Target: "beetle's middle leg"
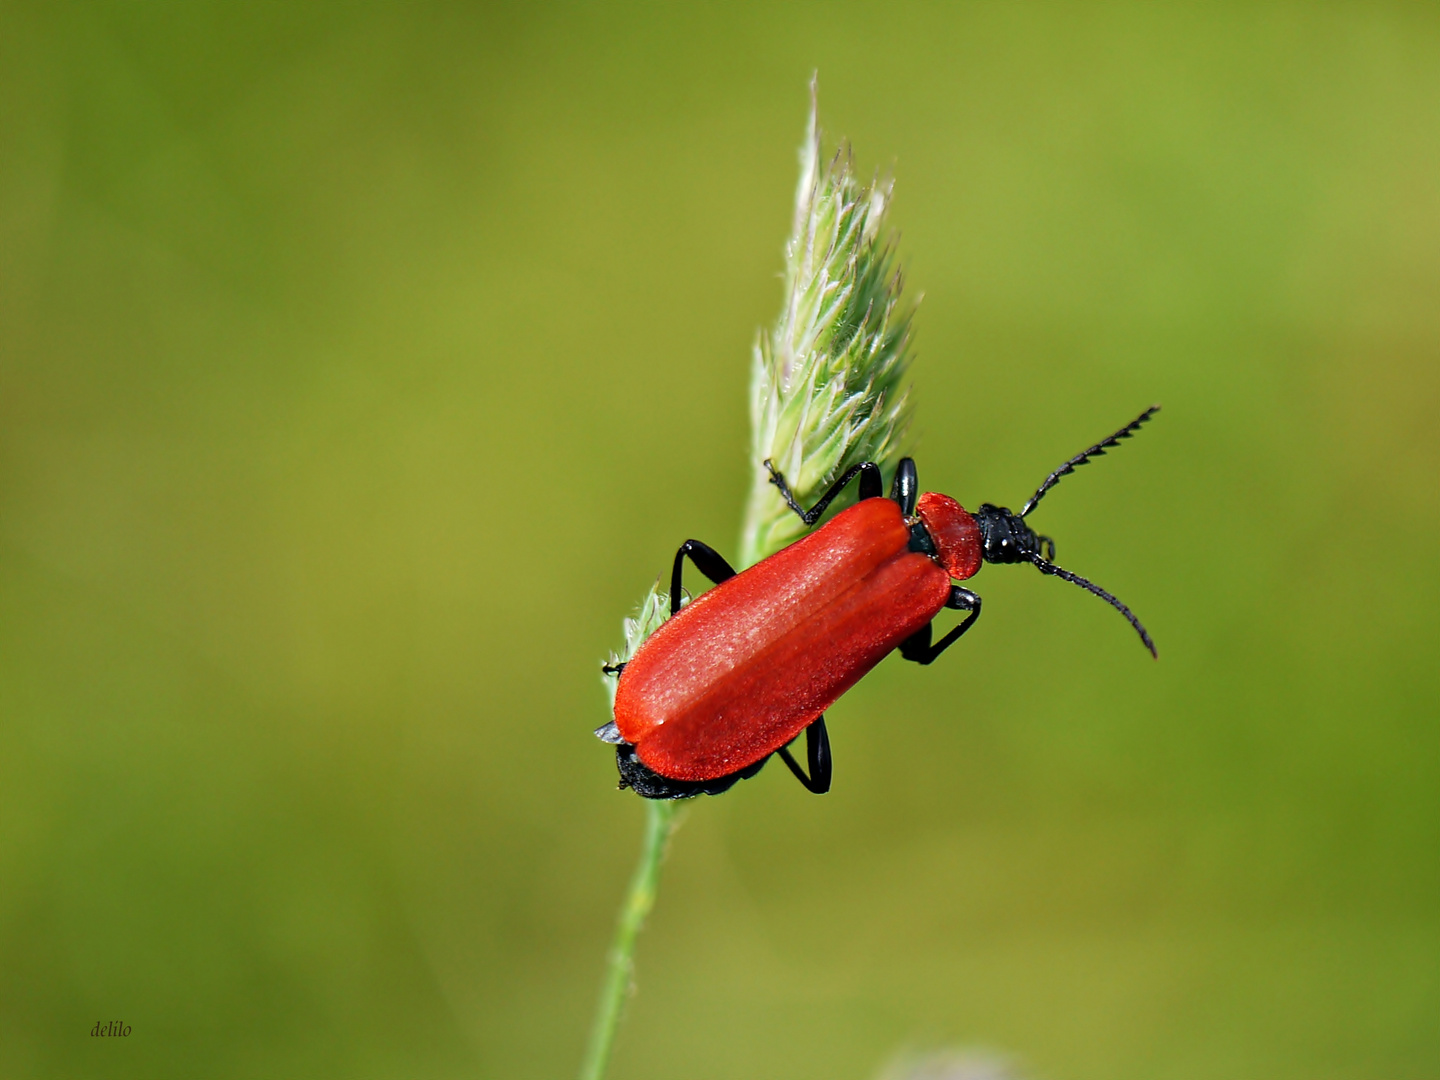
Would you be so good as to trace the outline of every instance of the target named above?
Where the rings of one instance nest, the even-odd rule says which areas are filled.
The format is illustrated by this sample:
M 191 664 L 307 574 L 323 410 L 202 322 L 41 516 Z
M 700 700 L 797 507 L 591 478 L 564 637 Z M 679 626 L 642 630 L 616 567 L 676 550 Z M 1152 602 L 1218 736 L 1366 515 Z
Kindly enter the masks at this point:
M 736 572 L 724 558 L 707 545 L 697 540 L 689 539 L 677 551 L 673 564 L 670 593 L 670 612 L 673 617 L 681 609 L 683 593 L 682 582 L 683 561 L 687 556 L 696 568 L 716 585 L 735 576 Z
M 931 644 L 933 623 L 928 623 L 898 646 L 902 658 L 927 666 L 964 634 L 978 618 L 981 610 L 981 597 L 969 590 L 952 584 L 950 597 L 945 607 L 969 612 L 966 618 L 937 643 Z
M 809 769 L 808 777 L 786 747 L 781 747 L 777 753 L 804 787 L 813 794 L 824 794 L 830 789 L 832 776 L 832 764 L 829 740 L 823 714 L 805 728 L 807 756 Z
M 764 463 L 770 474 L 770 482 L 776 485 L 787 506 L 798 515 L 807 527 L 813 526 L 824 513 L 830 504 L 856 476 L 860 476 L 859 495 L 860 500 L 882 496 L 883 487 L 880 469 L 874 462 L 863 462 L 848 469 L 817 502 L 810 510 L 806 511 L 796 501 L 783 476 L 774 466 L 769 458 Z

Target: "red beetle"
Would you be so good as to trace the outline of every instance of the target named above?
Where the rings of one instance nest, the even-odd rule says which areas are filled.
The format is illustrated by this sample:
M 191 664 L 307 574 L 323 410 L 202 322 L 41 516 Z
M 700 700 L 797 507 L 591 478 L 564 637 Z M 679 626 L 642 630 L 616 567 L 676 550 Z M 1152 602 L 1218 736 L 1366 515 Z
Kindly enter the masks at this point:
M 947 495 L 917 492 L 917 474 L 912 458 L 899 462 L 889 499 L 883 498 L 880 468 L 870 461 L 850 468 L 808 512 L 796 503 L 781 474 L 767 461 L 772 484 L 809 527 L 853 478 L 859 477 L 859 501 L 816 531 L 739 574 L 708 545 L 689 539 L 675 554 L 670 589 L 671 617 L 624 663 L 604 668 L 618 677 L 613 720 L 596 731 L 597 737 L 616 746 L 621 785 L 652 799 L 719 793 L 756 772 L 776 752 L 806 788 L 819 795 L 831 786 L 831 758 L 823 712 L 896 647 L 905 659 L 928 665 L 973 625 L 981 611 L 981 598 L 951 581 L 969 579 L 986 563 L 1027 562 L 1086 589 L 1115 606 L 1129 621 L 1154 656 L 1155 647 L 1144 627 L 1122 602 L 1090 582 L 1054 564 L 1054 541 L 1031 530 L 1023 520 L 1061 478 L 1130 435 L 1159 409 L 1156 405 L 1114 434 L 1063 464 L 1044 481 L 1019 514 L 987 503 L 971 514 Z M 682 608 L 682 567 L 686 557 L 716 586 Z M 944 638 L 932 644 L 932 619 L 946 607 L 969 613 Z M 787 749 L 803 730 L 806 734 L 808 775 Z

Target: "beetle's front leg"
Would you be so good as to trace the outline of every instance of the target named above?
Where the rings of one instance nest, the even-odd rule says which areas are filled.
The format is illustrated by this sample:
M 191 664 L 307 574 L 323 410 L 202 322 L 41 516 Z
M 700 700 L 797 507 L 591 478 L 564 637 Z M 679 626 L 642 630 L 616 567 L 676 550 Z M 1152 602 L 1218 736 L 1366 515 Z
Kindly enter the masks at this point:
M 788 507 L 799 516 L 807 527 L 813 526 L 824 513 L 830 504 L 856 476 L 860 477 L 859 496 L 861 500 L 880 496 L 884 491 L 879 467 L 874 462 L 863 462 L 848 469 L 830 488 L 809 511 L 804 510 L 795 499 L 782 474 L 775 468 L 769 458 L 763 463 L 770 472 L 770 482 L 775 484 Z
M 969 612 L 966 618 L 937 643 L 932 645 L 931 641 L 933 624 L 929 623 L 899 645 L 899 650 L 902 658 L 927 666 L 964 634 L 979 617 L 981 609 L 981 598 L 972 591 L 959 586 L 952 586 L 950 596 L 945 607 Z
M 832 766 L 830 746 L 823 714 L 805 728 L 809 776 L 803 771 L 790 753 L 787 747 L 781 747 L 777 752 L 790 770 L 806 789 L 814 794 L 824 794 L 831 788 Z

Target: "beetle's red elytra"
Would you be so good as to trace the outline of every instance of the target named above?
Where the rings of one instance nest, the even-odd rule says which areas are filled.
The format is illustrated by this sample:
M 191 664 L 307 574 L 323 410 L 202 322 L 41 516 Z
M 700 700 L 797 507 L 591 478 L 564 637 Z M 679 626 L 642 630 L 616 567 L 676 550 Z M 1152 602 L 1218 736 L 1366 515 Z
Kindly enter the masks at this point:
M 620 735 L 639 748 L 641 762 L 665 777 L 693 781 L 716 779 L 742 769 L 791 741 L 894 648 L 942 610 L 950 594 L 950 575 L 931 558 L 908 550 L 909 532 L 898 506 L 886 498 L 870 498 L 846 510 L 822 528 L 697 598 L 647 640 L 626 668 L 617 687 L 614 716 Z
M 1034 533 L 1022 520 L 1059 479 L 1129 436 L 1158 410 L 1157 406 L 1052 472 L 1019 514 L 987 503 L 971 514 L 953 498 L 935 492 L 917 495 L 917 474 L 911 458 L 900 461 L 889 498 L 883 498 L 879 468 L 869 461 L 848 470 L 808 512 L 797 505 L 782 476 L 771 466 L 771 480 L 806 525 L 813 525 L 848 483 L 859 476 L 861 500 L 804 538 L 739 574 L 708 546 L 690 539 L 676 553 L 671 582 L 671 617 L 624 663 L 605 669 L 618 677 L 613 720 L 595 733 L 616 746 L 621 785 L 653 799 L 721 793 L 777 753 L 806 788 L 820 794 L 829 789 L 832 765 L 823 712 L 894 649 L 919 664 L 929 664 L 973 625 L 981 610 L 980 596 L 951 582 L 975 576 L 983 562 L 1028 562 L 1100 596 L 1124 614 L 1153 654 L 1153 641 L 1133 613 L 1109 593 L 1054 563 L 1054 541 Z M 681 571 L 686 557 L 716 585 L 682 608 Z M 943 639 L 932 644 L 932 619 L 947 607 L 968 613 Z M 787 745 L 806 732 L 808 773 L 792 758 Z

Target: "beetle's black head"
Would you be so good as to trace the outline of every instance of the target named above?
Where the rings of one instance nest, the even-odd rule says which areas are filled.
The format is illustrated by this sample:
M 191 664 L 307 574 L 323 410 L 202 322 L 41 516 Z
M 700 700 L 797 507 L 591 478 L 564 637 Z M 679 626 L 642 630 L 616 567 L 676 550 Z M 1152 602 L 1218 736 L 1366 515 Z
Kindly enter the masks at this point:
M 1021 516 L 1006 508 L 985 502 L 972 515 L 982 533 L 984 561 L 991 563 L 1008 563 L 1031 562 L 1047 550 L 1049 559 L 1054 559 L 1054 544 L 1050 538 L 1035 533 L 1025 522 Z
M 980 529 L 983 540 L 983 560 L 993 563 L 1032 562 L 1043 574 L 1056 576 L 1079 586 L 1108 602 L 1125 616 L 1152 654 L 1156 656 L 1156 649 L 1147 631 L 1130 610 L 1114 596 L 1085 579 L 1055 564 L 1055 545 L 1049 537 L 1035 533 L 1023 520 L 1060 479 L 1130 436 L 1160 408 L 1153 406 L 1123 428 L 1060 466 L 1041 485 L 1018 514 L 1006 508 L 985 503 L 972 515 Z

